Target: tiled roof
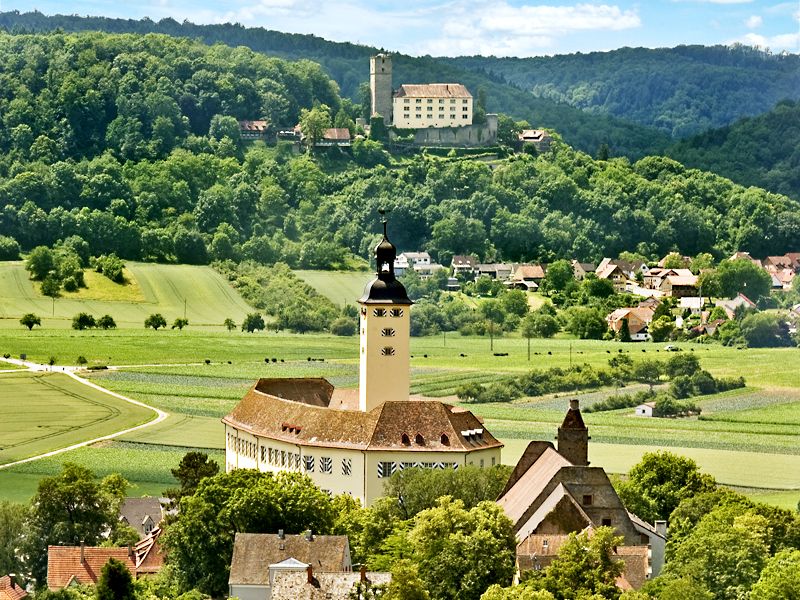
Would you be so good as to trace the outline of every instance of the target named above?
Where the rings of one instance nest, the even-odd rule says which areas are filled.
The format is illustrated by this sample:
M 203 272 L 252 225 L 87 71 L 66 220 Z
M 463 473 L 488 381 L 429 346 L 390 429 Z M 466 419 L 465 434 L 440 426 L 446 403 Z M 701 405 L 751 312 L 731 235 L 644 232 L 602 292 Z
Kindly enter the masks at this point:
M 351 140 L 349 129 L 345 128 L 328 128 L 324 135 L 324 139 L 339 140 Z
M 449 84 L 403 85 L 392 94 L 394 98 L 410 97 L 421 98 L 472 98 L 472 96 L 463 84 Z
M 308 541 L 304 535 L 285 535 L 282 540 L 277 534 L 258 534 L 236 533 L 229 580 L 229 585 L 269 585 L 270 565 L 280 563 L 290 558 L 312 566 L 313 571 L 328 572 L 340 572 L 349 566 L 349 548 L 347 536 L 312 536 L 312 541 Z M 303 578 L 307 573 L 303 569 Z
M 238 121 L 240 131 L 249 131 L 260 132 L 268 128 L 268 123 L 265 121 Z
M 161 504 L 158 498 L 126 498 L 119 510 L 119 517 L 138 532 L 140 536 L 144 536 L 144 524 L 149 516 L 152 520 L 154 526 L 162 521 L 162 511 Z
M 572 465 L 569 461 L 552 448 L 546 448 L 536 461 L 497 502 L 515 525 L 522 525 L 521 520 L 530 507 L 532 502 L 536 501 L 561 468 Z
M 12 587 L 11 578 L 7 575 L 0 577 L 0 599 L 5 600 L 20 600 L 28 595 L 20 585 L 17 580 Z
M 671 285 L 676 286 L 696 286 L 699 277 L 693 275 L 689 276 L 677 276 L 669 275 L 666 279 Z
M 85 560 L 81 563 L 81 546 L 48 546 L 48 575 L 47 579 L 48 587 L 53 590 L 63 588 L 74 578 L 80 584 L 95 584 L 100 576 L 102 568 L 111 557 L 124 563 L 134 577 L 136 573 L 134 558 L 130 556 L 127 548 L 111 548 L 91 547 L 87 546 L 83 548 Z
M 306 572 L 277 572 L 273 583 L 271 595 L 272 600 L 349 600 L 354 584 L 360 581 L 361 573 L 313 573 L 313 583 L 308 583 L 308 576 Z M 366 579 L 374 585 L 387 585 L 391 580 L 391 573 L 376 573 L 366 572 Z
M 369 412 L 331 408 L 333 388 L 325 379 L 260 379 L 222 422 L 256 435 L 311 446 L 372 450 L 464 451 L 503 446 L 483 426 L 471 412 L 436 401 L 418 401 L 386 402 Z M 404 433 L 413 441 L 419 433 L 425 444 L 402 445 L 402 437 Z M 442 443 L 442 434 L 447 436 L 446 444 Z
M 157 573 L 162 568 L 164 561 L 164 555 L 158 539 L 163 530 L 157 526 L 134 547 L 134 553 L 136 564 L 136 574 L 149 573 Z
M 468 265 L 474 268 L 475 262 L 474 256 L 468 255 L 454 255 L 452 258 L 452 264 L 456 266 L 464 265 Z
M 544 270 L 541 265 L 534 265 L 530 266 L 521 266 L 516 269 L 513 278 L 514 280 L 537 279 L 544 279 L 546 275 Z

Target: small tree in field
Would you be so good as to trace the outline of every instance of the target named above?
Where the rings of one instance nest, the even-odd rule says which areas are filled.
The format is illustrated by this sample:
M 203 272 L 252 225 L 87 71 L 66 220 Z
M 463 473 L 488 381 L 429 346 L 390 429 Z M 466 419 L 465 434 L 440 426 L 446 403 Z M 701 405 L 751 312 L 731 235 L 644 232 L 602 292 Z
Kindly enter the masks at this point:
M 172 329 L 179 328 L 177 329 L 182 330 L 186 325 L 187 327 L 189 323 L 188 319 L 184 318 L 176 318 L 172 326 Z
M 227 318 L 224 322 L 223 324 L 229 332 L 237 328 L 236 323 L 231 318 Z
M 41 326 L 41 319 L 36 314 L 32 313 L 27 313 L 20 319 L 20 323 L 24 326 L 28 327 L 29 330 L 32 330 L 33 326 L 37 325 Z
M 106 314 L 97 321 L 97 326 L 105 330 L 117 328 L 116 324 L 114 320 L 110 315 Z
M 72 328 L 78 330 L 83 330 L 95 327 L 96 323 L 94 317 L 86 313 L 79 313 L 73 317 Z
M 253 332 L 257 330 L 265 330 L 265 323 L 261 314 L 259 313 L 252 313 L 247 315 L 242 325 L 242 331 Z
M 160 313 L 151 314 L 145 321 L 144 324 L 145 328 L 152 328 L 157 331 L 160 328 L 165 328 L 167 325 L 166 319 Z

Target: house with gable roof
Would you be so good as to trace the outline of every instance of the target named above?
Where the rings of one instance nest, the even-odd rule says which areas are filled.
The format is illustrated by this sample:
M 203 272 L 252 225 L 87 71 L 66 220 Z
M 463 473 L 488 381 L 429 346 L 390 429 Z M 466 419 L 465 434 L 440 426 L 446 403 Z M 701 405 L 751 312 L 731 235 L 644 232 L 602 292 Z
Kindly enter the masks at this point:
M 15 574 L 8 574 L 0 578 L 0 600 L 21 600 L 27 596 L 27 592 L 22 588 L 18 582 Z
M 609 328 L 618 334 L 622 327 L 623 322 L 627 321 L 630 334 L 632 341 L 645 341 L 651 338 L 648 329 L 649 325 L 652 321 L 655 310 L 649 307 L 638 307 L 636 308 L 624 308 L 618 309 L 607 315 L 606 318 Z
M 141 498 L 126 498 L 120 507 L 119 512 L 119 520 L 137 531 L 141 537 L 148 535 L 160 524 L 163 519 L 163 511 L 161 503 L 158 498 L 146 497 Z
M 282 530 L 275 534 L 236 533 L 229 579 L 229 596 L 245 600 L 270 600 L 276 576 L 282 573 L 300 572 L 305 577 L 309 567 L 315 572 L 335 573 L 352 571 L 352 567 L 348 540 L 347 536 L 320 536 L 308 531 L 301 535 L 286 535 Z
M 570 399 L 570 406 L 557 434 L 557 450 L 551 442 L 531 441 L 516 466 L 497 502 L 513 523 L 513 530 L 519 542 L 517 549 L 518 564 L 544 567 L 556 557 L 558 548 L 570 534 L 605 526 L 613 527 L 629 549 L 624 554 L 631 557 L 630 562 L 620 553 L 620 559 L 625 561 L 627 583 L 632 586 L 644 584 L 644 578 L 657 576 L 664 564 L 666 537 L 666 523 L 662 521 L 649 525 L 625 509 L 603 468 L 588 466 L 588 429 L 583 421 L 577 399 Z M 642 569 L 642 559 L 645 555 L 648 561 L 646 569 Z
M 435 401 L 414 401 L 409 399 L 410 361 L 410 334 L 409 311 L 412 303 L 393 269 L 397 249 L 387 239 L 384 220 L 384 237 L 375 250 L 377 269 L 376 278 L 367 285 L 360 300 L 360 384 L 358 390 L 338 390 L 324 378 L 259 379 L 223 420 L 226 438 L 226 471 L 245 468 L 271 472 L 289 471 L 306 473 L 322 490 L 335 494 L 350 494 L 367 506 L 382 494 L 384 480 L 397 470 L 412 467 L 445 469 L 468 464 L 487 467 L 500 463 L 502 445 L 469 410 Z

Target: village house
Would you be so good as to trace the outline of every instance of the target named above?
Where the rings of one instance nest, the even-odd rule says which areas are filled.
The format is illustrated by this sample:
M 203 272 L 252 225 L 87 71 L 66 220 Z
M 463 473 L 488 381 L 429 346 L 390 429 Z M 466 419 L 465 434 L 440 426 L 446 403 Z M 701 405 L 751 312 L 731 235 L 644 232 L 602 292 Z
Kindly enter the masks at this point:
M 665 563 L 666 523 L 660 520 L 651 526 L 624 508 L 603 468 L 588 466 L 588 429 L 583 422 L 577 399 L 571 399 L 569 408 L 557 435 L 557 450 L 551 442 L 534 441 L 529 444 L 513 471 L 505 488 L 497 501 L 513 524 L 513 530 L 519 542 L 517 548 L 518 563 L 523 568 L 545 568 L 557 555 L 557 549 L 569 534 L 606 526 L 613 527 L 628 548 L 641 548 L 617 554 L 625 562 L 625 581 L 632 586 L 641 586 L 646 578 L 656 577 Z M 649 559 L 645 570 L 642 557 Z
M 676 252 L 670 252 L 657 262 L 657 266 L 662 269 L 670 257 L 678 257 L 681 261 L 683 268 L 688 269 L 692 261 L 691 256 L 683 256 Z
M 154 576 L 163 567 L 163 556 L 158 539 L 162 530 L 157 527 L 134 546 L 124 547 L 95 547 L 82 545 L 78 546 L 48 546 L 48 558 L 47 581 L 48 588 L 53 591 L 80 584 L 95 585 L 100 577 L 103 566 L 112 558 L 124 563 L 134 578 Z
M 716 306 L 722 306 L 730 320 L 734 319 L 735 310 L 739 306 L 743 305 L 752 308 L 757 308 L 757 305 L 744 294 L 739 293 L 736 298 L 729 300 L 720 300 L 716 302 Z
M 616 293 L 622 293 L 626 290 L 629 279 L 621 266 L 613 263 L 609 263 L 603 268 L 598 267 L 596 274 L 599 279 L 606 279 L 612 282 L 612 284 Z
M 698 277 L 694 275 L 667 275 L 662 281 L 658 288 L 665 296 L 672 296 L 678 298 L 682 298 L 686 296 L 695 296 L 698 294 L 697 285 Z
M 300 572 L 305 575 L 309 567 L 318 572 L 350 572 L 352 568 L 349 545 L 347 536 L 319 536 L 307 531 L 302 535 L 287 535 L 281 530 L 276 534 L 236 533 L 229 579 L 229 596 L 241 600 L 271 600 L 273 586 L 277 573 Z
M 701 315 L 703 306 L 706 299 L 702 297 L 681 297 L 679 303 L 678 307 L 684 311 L 688 309 L 691 315 Z
M 540 264 L 538 265 L 521 265 L 516 268 L 512 277 L 505 283 L 510 287 L 524 289 L 528 291 L 536 291 L 546 276 L 546 269 L 547 265 Z
M 432 261 L 430 255 L 426 252 L 404 252 L 395 259 L 393 266 L 395 277 L 402 277 L 410 267 L 419 275 L 421 279 L 426 279 L 434 274 L 434 272 L 445 267 Z
M 351 600 L 354 596 L 355 585 L 360 584 L 366 588 L 379 586 L 385 588 L 391 581 L 391 573 L 379 573 L 367 572 L 362 568 L 361 572 L 351 573 L 344 572 L 330 573 L 321 573 L 314 571 L 310 565 L 306 573 L 292 572 L 277 572 L 273 585 L 272 600 Z M 367 597 L 362 591 L 361 597 Z
M 412 303 L 403 286 L 394 276 L 395 248 L 386 237 L 384 221 L 384 237 L 376 249 L 377 276 L 366 287 L 360 300 L 360 384 L 357 390 L 337 389 L 323 378 L 259 379 L 224 420 L 226 440 L 226 471 L 247 468 L 270 472 L 304 472 L 322 489 L 332 494 L 349 494 L 368 506 L 383 493 L 384 480 L 397 470 L 411 467 L 454 468 L 469 464 L 488 468 L 500 462 L 502 444 L 491 435 L 470 411 L 436 401 L 409 401 L 410 357 L 409 309 Z
M 451 263 L 454 275 L 457 275 L 462 272 L 471 274 L 475 269 L 476 262 L 474 257 L 471 255 L 454 255 L 452 258 Z
M 643 261 L 630 261 L 619 259 L 604 258 L 597 267 L 595 273 L 599 275 L 600 272 L 607 269 L 609 265 L 617 265 L 628 281 L 634 282 L 640 274 L 644 277 L 649 271 L 647 264 Z
M 126 498 L 119 510 L 119 520 L 129 526 L 136 530 L 141 538 L 149 534 L 160 524 L 164 517 L 161 503 L 158 498 L 144 497 L 146 498 Z
M 592 263 L 581 263 L 574 259 L 570 262 L 572 262 L 574 277 L 576 281 L 581 281 L 585 278 L 588 273 L 595 273 L 595 265 Z
M 744 258 L 748 260 L 759 267 L 759 268 L 763 268 L 762 261 L 755 259 L 747 252 L 736 252 L 728 259 L 732 261 L 740 258 Z
M 244 140 L 250 141 L 255 140 L 261 140 L 268 141 L 271 137 L 268 123 L 265 121 L 257 121 L 246 120 L 238 122 L 240 137 Z
M 485 275 L 493 279 L 501 281 L 506 281 L 514 272 L 514 265 L 509 263 L 487 263 L 485 264 L 478 264 L 475 268 L 478 277 Z
M 350 147 L 351 143 L 351 136 L 349 130 L 346 128 L 328 128 L 324 134 L 322 139 L 316 141 L 315 146 L 318 147 L 331 147 L 335 146 L 340 147 Z
M 655 402 L 646 402 L 635 407 L 635 415 L 642 417 L 653 417 L 653 413 L 655 406 Z
M 519 142 L 519 146 L 524 147 L 524 143 L 533 143 L 538 153 L 547 153 L 550 151 L 550 147 L 552 136 L 544 130 L 523 130 L 518 134 Z
M 653 268 L 648 270 L 647 274 L 643 276 L 644 287 L 651 289 L 660 289 L 664 281 L 668 276 L 689 277 L 693 277 L 694 276 L 689 269 L 677 268 L 663 269 L 665 268 Z
M 651 339 L 648 329 L 653 317 L 654 309 L 647 307 L 642 308 L 622 308 L 614 311 L 606 316 L 606 321 L 609 327 L 615 334 L 619 334 L 623 324 L 623 322 L 627 321 L 630 334 L 632 341 L 645 341 Z
M 18 582 L 15 574 L 8 574 L 0 578 L 0 600 L 21 600 L 27 596 L 26 591 L 22 588 Z

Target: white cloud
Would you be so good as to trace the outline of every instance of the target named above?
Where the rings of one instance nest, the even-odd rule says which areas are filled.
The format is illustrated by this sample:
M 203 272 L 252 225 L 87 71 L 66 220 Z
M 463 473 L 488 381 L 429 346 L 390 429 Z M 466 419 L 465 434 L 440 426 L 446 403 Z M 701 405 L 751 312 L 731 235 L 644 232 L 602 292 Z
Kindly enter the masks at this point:
M 762 48 L 769 48 L 774 52 L 782 50 L 787 50 L 792 51 L 797 50 L 800 43 L 800 33 L 782 34 L 769 37 L 752 33 L 748 33 L 741 39 L 735 41 L 737 41 L 751 45 L 756 45 Z
M 701 3 L 706 2 L 714 4 L 737 4 L 750 3 L 754 0 L 671 0 L 674 2 L 683 2 L 688 1 L 697 2 Z
M 543 49 L 554 47 L 558 38 L 577 33 L 597 31 L 615 31 L 641 27 L 642 23 L 636 11 L 622 10 L 617 6 L 581 4 L 570 6 L 512 6 L 503 0 L 492 0 L 481 2 L 470 2 L 466 0 L 458 0 L 439 12 L 441 16 L 447 15 L 441 28 L 442 36 L 422 43 L 422 52 L 434 55 L 491 54 L 502 56 L 529 56 L 533 54 L 541 54 Z
M 761 17 L 757 15 L 753 15 L 744 21 L 746 25 L 749 29 L 755 29 L 759 27 L 764 23 Z

